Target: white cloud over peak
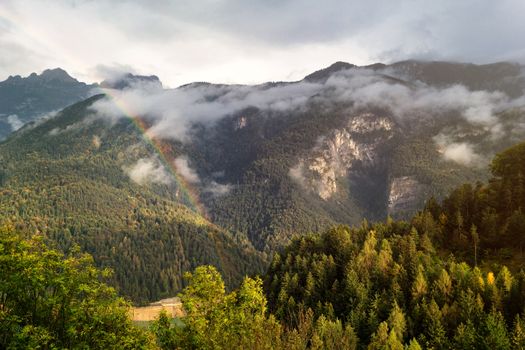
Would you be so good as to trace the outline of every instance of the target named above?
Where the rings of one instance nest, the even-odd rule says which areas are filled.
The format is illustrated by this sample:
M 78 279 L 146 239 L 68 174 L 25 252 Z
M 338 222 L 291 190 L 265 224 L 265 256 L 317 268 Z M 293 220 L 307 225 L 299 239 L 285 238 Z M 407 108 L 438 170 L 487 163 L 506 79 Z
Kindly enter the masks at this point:
M 420 119 L 424 117 L 435 118 L 452 113 L 461 117 L 470 124 L 487 128 L 496 139 L 501 136 L 498 113 L 512 107 L 525 105 L 524 98 L 512 99 L 502 92 L 494 91 L 472 91 L 461 85 L 438 88 L 419 83 L 405 83 L 386 78 L 376 72 L 360 68 L 347 70 L 333 75 L 324 83 L 304 81 L 286 84 L 262 85 L 255 86 L 195 84 L 176 89 L 151 89 L 139 86 L 122 91 L 118 90 L 110 90 L 111 99 L 102 99 L 94 103 L 91 108 L 99 117 L 114 121 L 125 115 L 140 116 L 148 121 L 151 126 L 148 132 L 151 136 L 182 141 L 187 141 L 189 130 L 196 124 L 210 125 L 224 117 L 250 107 L 255 107 L 264 111 L 274 111 L 286 115 L 287 111 L 299 110 L 308 108 L 308 103 L 314 99 L 323 103 L 329 108 L 339 103 L 352 104 L 354 108 L 364 108 L 368 106 L 380 107 L 390 111 L 399 122 L 409 122 L 415 118 Z

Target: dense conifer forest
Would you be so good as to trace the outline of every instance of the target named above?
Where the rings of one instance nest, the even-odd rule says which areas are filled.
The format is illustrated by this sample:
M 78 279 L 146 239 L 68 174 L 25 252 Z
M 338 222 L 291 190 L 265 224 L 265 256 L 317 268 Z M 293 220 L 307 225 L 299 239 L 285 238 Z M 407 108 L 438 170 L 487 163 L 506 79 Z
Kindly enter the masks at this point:
M 365 221 L 358 227 L 338 226 L 324 232 L 298 236 L 281 253 L 276 253 L 265 276 L 245 277 L 237 289 L 228 292 L 221 275 L 215 267 L 206 264 L 185 275 L 185 287 L 180 293 L 186 315 L 174 323 L 164 313 L 146 330 L 133 325 L 127 315 L 129 304 L 104 283 L 111 279 L 110 271 L 95 268 L 89 255 L 79 253 L 78 247 L 72 246 L 66 255 L 46 246 L 39 235 L 16 234 L 13 227 L 5 227 L 0 234 L 0 345 L 5 348 L 76 348 L 251 349 L 525 349 L 525 274 L 521 263 L 523 228 L 523 173 L 525 161 L 525 144 L 519 144 L 496 156 L 491 167 L 493 176 L 487 184 L 464 185 L 454 191 L 440 204 L 430 198 L 425 209 L 408 221 L 389 220 L 372 224 Z
M 41 233 L 49 245 L 66 252 L 74 245 L 79 245 L 83 251 L 92 255 L 98 268 L 110 267 L 115 271 L 108 283 L 118 288 L 119 292 L 137 303 L 146 303 L 180 291 L 184 284 L 182 272 L 204 264 L 211 264 L 218 267 L 229 286 L 238 285 L 245 274 L 262 272 L 267 258 L 253 248 L 247 239 L 224 230 L 210 222 L 190 206 L 179 185 L 175 182 L 138 184 L 130 179 L 124 170 L 139 159 L 155 154 L 153 146 L 145 141 L 143 136 L 131 120 L 122 120 L 110 128 L 104 120 L 85 121 L 89 106 L 103 96 L 99 95 L 67 108 L 54 118 L 39 124 L 29 126 L 0 145 L 0 225 L 11 227 L 22 233 Z

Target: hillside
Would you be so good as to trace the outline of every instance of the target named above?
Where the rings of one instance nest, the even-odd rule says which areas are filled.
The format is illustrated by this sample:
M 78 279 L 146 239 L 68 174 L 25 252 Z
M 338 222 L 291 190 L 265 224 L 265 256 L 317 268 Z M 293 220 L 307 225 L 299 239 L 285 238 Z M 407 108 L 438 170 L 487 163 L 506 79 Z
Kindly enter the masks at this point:
M 491 170 L 492 176 L 487 183 L 465 184 L 455 189 L 440 203 L 430 200 L 424 209 L 424 215 L 432 217 L 431 221 L 438 223 L 436 231 L 440 233 L 438 238 L 443 246 L 459 255 L 468 262 L 485 267 L 489 267 L 495 263 L 506 264 L 515 271 L 519 271 L 525 267 L 523 259 L 523 250 L 525 242 L 525 215 L 523 211 L 525 207 L 525 180 L 523 176 L 525 172 L 525 143 L 520 143 L 496 155 L 491 164 Z
M 521 251 L 525 229 L 522 211 L 525 156 L 525 143 L 520 143 L 496 155 L 491 163 L 492 177 L 486 184 L 466 184 L 451 192 L 440 205 L 430 198 L 427 208 L 406 221 L 389 220 L 372 224 L 365 221 L 359 226 L 335 226 L 321 233 L 311 233 L 294 239 L 284 250 L 276 254 L 264 278 L 264 293 L 259 280 L 247 278 L 238 290 L 226 296 L 222 288 L 220 275 L 211 267 L 199 267 L 189 277 L 189 284 L 180 295 L 183 306 L 188 312 L 188 317 L 179 319 L 186 326 L 181 329 L 170 325 L 166 316 L 161 316 L 152 328 L 164 349 L 170 349 L 174 345 L 183 348 L 202 347 L 220 344 L 226 348 L 266 348 L 289 349 L 300 348 L 385 349 L 522 349 L 525 345 L 523 318 L 525 283 L 523 256 Z M 503 249 L 519 254 L 519 264 L 508 268 L 500 253 Z M 489 249 L 491 254 L 481 254 L 476 258 L 476 250 Z M 499 262 L 486 265 L 486 260 Z M 472 222 L 470 232 L 465 231 Z
M 155 300 L 179 290 L 182 286 L 182 272 L 202 264 L 212 264 L 220 268 L 230 286 L 234 286 L 245 274 L 261 271 L 265 259 L 240 236 L 235 237 L 212 224 L 190 205 L 181 184 L 171 179 L 167 173 L 157 182 L 137 182 L 132 180 L 130 173 L 142 158 L 148 157 L 156 170 L 158 159 L 151 144 L 147 142 L 132 121 L 124 120 L 111 124 L 103 120 L 91 120 L 87 117 L 89 105 L 103 97 L 99 95 L 64 110 L 48 121 L 27 126 L 0 145 L 1 192 L 0 207 L 2 213 L 0 225 L 14 226 L 19 231 L 44 233 L 51 243 L 67 251 L 74 243 L 94 256 L 97 265 L 114 268 L 113 282 L 123 295 L 130 297 L 136 302 Z
M 440 205 L 430 199 L 426 209 L 406 221 L 387 220 L 373 224 L 364 221 L 359 227 L 337 226 L 320 233 L 305 233 L 275 255 L 263 280 L 257 276 L 246 276 L 236 290 L 227 291 L 222 276 L 214 266 L 200 266 L 185 274 L 186 284 L 177 298 L 161 300 L 146 307 L 132 309 L 101 281 L 108 275 L 93 267 L 90 257 L 74 251 L 66 256 L 43 245 L 38 234 L 27 238 L 15 232 L 0 229 L 0 258 L 8 264 L 0 264 L 0 291 L 7 307 L 2 315 L 2 336 L 0 342 L 5 347 L 34 347 L 38 344 L 69 346 L 129 348 L 191 349 L 200 348 L 247 349 L 460 349 L 522 349 L 525 345 L 525 328 L 523 322 L 525 275 L 522 270 L 513 272 L 505 265 L 479 267 L 468 259 L 471 247 L 455 245 L 463 215 L 467 221 L 487 210 L 496 226 L 499 248 L 520 249 L 514 244 L 517 238 L 507 239 L 507 228 L 524 221 L 512 217 L 521 214 L 523 197 L 519 190 L 523 184 L 521 176 L 525 162 L 525 142 L 496 155 L 492 163 L 493 178 L 485 185 L 479 183 L 469 196 L 465 191 L 470 185 L 465 185 L 452 192 Z M 481 244 L 494 243 L 493 232 L 482 229 L 479 236 Z M 131 324 L 131 314 L 135 319 L 150 320 L 156 318 L 149 326 Z M 508 194 L 508 184 L 515 184 L 515 194 Z M 525 233 L 522 228 L 511 233 L 522 238 Z M 458 207 L 450 211 L 450 202 Z
M 125 76 L 120 80 L 104 82 L 105 93 L 68 107 L 52 119 L 27 124 L 0 145 L 0 173 L 2 221 L 29 232 L 40 231 L 65 250 L 75 242 L 93 255 L 97 264 L 115 268 L 114 284 L 137 302 L 157 300 L 182 288 L 182 272 L 201 264 L 218 265 L 230 288 L 245 275 L 263 270 L 267 256 L 287 245 L 295 236 L 310 232 L 321 232 L 335 224 L 358 224 L 365 218 L 369 221 L 410 218 L 431 197 L 440 200 L 461 184 L 489 179 L 489 157 L 524 138 L 522 99 L 510 96 L 524 82 L 510 78 L 520 66 L 505 64 L 483 66 L 434 62 L 410 62 L 362 67 L 339 62 L 296 82 L 275 82 L 252 86 L 195 83 L 165 90 L 157 77 Z M 437 81 L 426 73 L 435 65 L 453 78 Z
M 357 224 L 363 219 L 380 220 L 390 215 L 396 218 L 408 218 L 424 205 L 425 200 L 431 196 L 440 199 L 459 184 L 488 179 L 488 162 L 491 156 L 523 138 L 524 132 L 520 126 L 524 119 L 521 100 L 510 96 L 522 96 L 525 83 L 516 73 L 521 69 L 518 65 L 504 63 L 484 66 L 437 62 L 402 62 L 388 66 L 358 67 L 341 61 L 294 83 L 270 83 L 252 87 L 197 84 L 186 86 L 173 94 L 205 96 L 210 99 L 195 109 L 217 106 L 228 111 L 225 115 L 208 115 L 205 122 L 195 122 L 184 142 L 184 152 L 202 182 L 213 181 L 229 186 L 230 190 L 219 198 L 201 194 L 214 222 L 224 227 L 245 232 L 258 249 L 271 251 L 287 242 L 295 232 L 316 231 L 334 223 Z M 168 140 L 180 138 L 169 131 L 161 131 L 160 135 Z M 443 71 L 440 81 L 428 72 Z

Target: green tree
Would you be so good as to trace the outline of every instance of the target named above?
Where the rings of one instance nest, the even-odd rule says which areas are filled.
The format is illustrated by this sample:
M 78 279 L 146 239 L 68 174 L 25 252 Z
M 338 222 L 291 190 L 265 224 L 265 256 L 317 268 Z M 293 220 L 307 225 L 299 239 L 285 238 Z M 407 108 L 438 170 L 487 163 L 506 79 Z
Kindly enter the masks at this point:
M 427 294 L 427 282 L 423 272 L 423 267 L 419 264 L 416 277 L 412 285 L 412 294 L 413 298 L 417 300 Z
M 469 320 L 466 325 L 462 323 L 458 327 L 454 336 L 453 343 L 454 341 L 455 348 L 465 350 L 474 350 L 478 349 L 478 343 L 476 330 L 471 321 Z
M 518 350 L 525 350 L 525 328 L 520 316 L 518 315 L 517 315 L 514 322 L 514 328 L 512 336 L 512 348 Z
M 388 319 L 388 323 L 389 327 L 396 335 L 398 340 L 403 341 L 406 329 L 406 320 L 402 310 L 395 301 L 392 308 Z
M 409 344 L 405 347 L 405 350 L 422 350 L 422 349 L 420 345 L 416 339 L 412 339 Z
M 515 242 L 519 243 L 520 254 L 523 255 L 523 246 L 525 242 L 525 214 L 521 213 L 521 207 L 520 210 L 515 210 L 508 220 L 507 231 L 507 235 Z
M 487 317 L 485 322 L 484 333 L 482 337 L 482 344 L 485 349 L 495 349 L 502 350 L 511 349 L 511 344 L 503 317 L 500 312 L 491 312 Z
M 358 343 L 358 339 L 353 329 L 350 325 L 344 326 L 340 320 L 331 321 L 322 315 L 316 322 L 313 336 L 312 337 L 312 344 L 318 344 L 317 348 L 321 349 L 342 350 L 353 350 L 357 348 Z M 316 349 L 313 345 L 311 349 Z
M 445 328 L 442 321 L 442 314 L 440 309 L 436 302 L 432 299 L 425 307 L 425 317 L 423 327 L 424 325 L 424 331 L 427 341 L 427 347 L 431 347 L 437 349 L 446 349 L 447 347 L 446 329 Z
M 473 243 L 474 251 L 474 266 L 477 266 L 478 246 L 479 246 L 479 235 L 477 231 L 477 229 L 475 225 L 472 225 L 471 228 L 471 238 Z
M 373 335 L 368 346 L 368 350 L 380 350 L 387 349 L 388 337 L 389 337 L 388 330 L 388 324 L 385 322 L 381 322 L 379 326 L 376 331 Z
M 393 330 L 389 331 L 387 322 L 382 322 L 379 326 L 377 330 L 374 334 L 368 346 L 368 350 L 403 350 L 404 348 L 402 343 L 397 337 L 396 332 Z
M 239 289 L 228 294 L 226 293 L 221 275 L 213 266 L 201 266 L 196 268 L 194 272 L 185 274 L 189 283 L 179 295 L 183 304 L 186 315 L 180 320 L 185 324 L 181 327 L 176 327 L 166 320 L 165 315 L 160 315 L 151 327 L 157 336 L 159 345 L 164 349 L 170 349 L 174 346 L 183 349 L 232 349 L 236 348 L 255 349 L 262 349 L 271 348 L 273 344 L 280 344 L 281 338 L 281 327 L 273 316 L 267 317 L 266 312 L 266 300 L 262 288 L 262 281 L 258 278 L 245 278 Z
M 99 280 L 109 276 L 109 271 L 100 271 L 94 267 L 92 258 L 75 248 L 67 255 L 46 247 L 41 237 L 24 238 L 8 229 L 0 229 L 0 348 L 42 348 L 140 349 L 151 348 L 153 344 L 148 334 L 133 326 L 129 317 L 130 305 L 117 295 L 116 291 Z

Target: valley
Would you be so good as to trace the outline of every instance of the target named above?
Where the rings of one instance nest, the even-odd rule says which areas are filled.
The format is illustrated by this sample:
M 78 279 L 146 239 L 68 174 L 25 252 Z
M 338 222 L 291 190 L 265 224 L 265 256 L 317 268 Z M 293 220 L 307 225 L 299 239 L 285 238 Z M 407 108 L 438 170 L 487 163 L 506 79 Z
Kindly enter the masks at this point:
M 119 80 L 101 84 L 107 91 L 65 109 L 52 118 L 27 124 L 0 145 L 2 224 L 28 232 L 39 232 L 63 250 L 76 244 L 93 255 L 98 266 L 115 269 L 114 285 L 136 302 L 144 303 L 173 295 L 183 287 L 182 272 L 203 264 L 218 265 L 229 286 L 235 286 L 244 274 L 262 273 L 270 257 L 300 232 L 321 232 L 335 224 L 357 225 L 364 219 L 409 218 L 422 208 L 430 196 L 439 200 L 460 184 L 488 179 L 488 158 L 520 138 L 519 131 L 525 116 L 517 107 L 516 87 L 525 81 L 513 75 L 516 66 L 505 63 L 484 66 L 408 61 L 386 66 L 359 67 L 340 62 L 296 82 L 241 86 L 198 83 L 165 90 L 156 78 L 128 75 Z M 457 105 L 436 112 L 433 99 L 448 97 L 449 90 L 464 93 Z M 493 98 L 490 115 L 469 116 L 481 107 L 475 97 L 481 95 Z M 455 147 L 465 147 L 471 152 L 470 159 L 456 158 Z M 415 105 L 400 106 L 396 99 L 412 93 Z M 391 107 L 366 92 L 372 88 L 382 92 Z M 436 81 L 431 73 L 442 69 L 441 77 L 449 77 L 449 81 Z M 173 120 L 165 118 L 169 113 L 176 113 Z
M 525 28 L 523 0 L 487 1 L 228 0 L 196 1 L 170 0 L 0 0 L 0 350 L 525 350 Z
M 491 330 L 472 331 L 460 310 L 475 297 L 451 290 L 464 283 L 477 295 L 478 321 L 487 326 L 505 327 L 519 321 L 521 286 L 523 219 L 523 144 L 512 147 L 525 137 L 525 114 L 519 88 L 525 88 L 523 77 L 514 75 L 519 66 L 506 63 L 482 66 L 455 63 L 407 61 L 393 64 L 360 67 L 340 62 L 295 82 L 275 82 L 252 86 L 193 83 L 174 89 L 164 88 L 157 77 L 126 74 L 119 80 L 98 84 L 96 93 L 44 118 L 30 119 L 0 143 L 0 226 L 5 230 L 2 244 L 16 250 L 31 249 L 30 256 L 64 256 L 56 260 L 81 259 L 81 252 L 93 257 L 88 271 L 100 271 L 109 300 L 93 291 L 92 299 L 110 303 L 126 319 L 122 331 L 132 341 L 146 342 L 147 334 L 155 334 L 156 341 L 181 344 L 217 342 L 224 347 L 252 347 L 256 337 L 269 337 L 267 341 L 289 349 L 298 333 L 305 342 L 343 342 L 348 348 L 376 342 L 442 348 L 469 341 L 464 332 L 492 339 Z M 201 316 L 209 323 L 209 338 L 198 338 Z M 46 292 L 58 286 L 35 289 L 40 301 L 55 301 Z M 480 280 L 465 283 L 461 273 Z M 439 322 L 422 330 L 415 325 Z M 138 323 L 144 333 L 131 334 Z M 6 255 L 17 265 L 19 255 Z M 396 316 L 406 322 L 397 329 Z M 238 338 L 237 330 L 245 329 L 245 337 Z M 517 322 L 509 333 L 521 331 Z M 322 327 L 336 331 L 329 337 Z M 135 306 L 126 303 L 117 296 L 123 296 Z M 442 69 L 438 79 L 431 73 Z M 499 265 L 511 262 L 509 270 Z

